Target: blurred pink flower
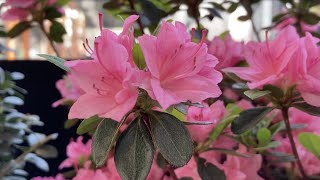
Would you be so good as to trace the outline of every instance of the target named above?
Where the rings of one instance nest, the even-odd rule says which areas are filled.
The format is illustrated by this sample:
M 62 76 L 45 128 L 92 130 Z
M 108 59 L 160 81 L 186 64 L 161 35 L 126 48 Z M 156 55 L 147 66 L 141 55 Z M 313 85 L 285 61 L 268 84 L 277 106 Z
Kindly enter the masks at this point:
M 101 169 L 91 170 L 93 169 L 82 168 L 77 171 L 76 176 L 72 179 L 75 180 L 86 180 L 90 179 L 95 180 L 108 180 L 109 178 Z
M 287 17 L 287 18 L 283 20 L 277 25 L 276 25 L 275 29 L 281 30 L 287 27 L 288 26 L 296 24 L 297 20 L 295 18 L 291 17 Z M 318 24 L 314 25 L 310 25 L 305 23 L 302 21 L 300 22 L 301 30 L 304 32 L 312 32 L 316 31 L 319 27 L 319 25 Z
M 194 107 L 196 106 L 190 106 L 188 110 L 188 114 L 185 116 L 186 121 L 206 121 L 211 122 L 214 124 L 206 125 L 188 125 L 187 127 L 194 141 L 204 141 L 212 130 L 217 124 L 224 116 L 226 112 L 226 110 L 223 101 L 219 100 L 209 106 L 205 103 L 203 103 L 204 107 L 205 108 Z
M 244 50 L 245 57 L 250 67 L 233 67 L 224 69 L 224 71 L 234 73 L 241 78 L 248 81 L 248 85 L 250 89 L 260 88 L 264 85 L 268 84 L 277 85 L 283 87 L 287 87 L 291 85 L 285 76 L 285 70 L 290 60 L 295 57 L 293 56 L 295 52 L 299 46 L 299 37 L 295 30 L 292 26 L 288 26 L 277 34 L 277 37 L 273 40 L 260 43 L 258 42 L 250 42 L 246 44 Z
M 24 1 L 18 0 L 6 0 L 6 3 L 5 1 L 4 5 L 13 7 L 18 8 L 29 8 L 33 6 L 36 2 L 36 0 L 22 0 Z
M 232 67 L 237 64 L 240 60 L 244 59 L 243 54 L 243 43 L 237 42 L 236 42 L 231 38 L 230 34 L 227 34 L 223 40 L 219 37 L 215 37 L 212 41 L 208 43 L 208 53 L 212 54 L 213 55 L 217 58 L 219 62 L 216 66 L 215 69 L 220 70 L 224 68 L 231 67 Z
M 65 180 L 64 176 L 62 174 L 58 174 L 54 177 L 35 177 L 31 179 L 33 180 Z
M 72 141 L 68 144 L 67 149 L 67 156 L 68 158 L 61 163 L 59 167 L 59 169 L 67 168 L 68 167 L 73 167 L 78 168 L 79 162 L 81 161 L 86 162 L 91 154 L 91 148 L 92 140 L 88 140 L 86 144 L 85 144 L 82 142 L 83 138 L 82 136 L 78 136 L 76 143 L 75 141 Z
M 300 58 L 296 60 L 298 65 L 297 66 L 299 69 L 296 68 L 292 70 L 292 73 L 296 73 L 296 74 L 300 72 L 300 82 L 297 87 L 298 91 L 299 91 L 306 102 L 312 105 L 316 106 L 320 106 L 320 49 L 318 45 L 319 39 L 314 37 L 309 33 L 308 32 L 304 38 L 302 38 L 302 45 L 305 50 L 304 54 L 302 51 Z
M 24 20 L 28 17 L 29 13 L 27 10 L 20 8 L 13 8 L 15 7 L 11 8 L 5 11 L 0 17 L 1 19 L 5 21 L 20 20 Z
M 146 89 L 151 97 L 158 101 L 164 110 L 171 105 L 189 100 L 193 102 L 199 102 L 210 97 L 217 97 L 222 93 L 217 84 L 222 80 L 222 75 L 217 71 L 214 68 L 218 62 L 215 57 L 207 53 L 207 45 L 204 43 L 205 33 L 203 33 L 203 37 L 199 44 L 191 42 L 191 38 L 184 24 L 177 22 L 174 25 L 168 22 L 163 22 L 157 37 L 149 35 L 144 35 L 138 38 L 140 44 L 146 61 L 147 67 L 151 74 L 150 82 L 151 86 L 151 89 Z
M 130 44 L 126 43 L 122 44 L 122 40 L 131 38 L 131 34 L 124 32 L 118 36 L 109 30 L 103 30 L 101 26 L 101 36 L 96 38 L 94 51 L 92 55 L 95 60 L 84 60 L 70 61 L 65 64 L 71 69 L 71 72 L 79 85 L 85 92 L 72 106 L 69 113 L 69 118 L 79 118 L 83 119 L 96 115 L 102 117 L 111 118 L 115 120 L 120 121 L 123 116 L 134 107 L 138 96 L 138 91 L 137 87 L 133 86 L 131 78 L 134 74 L 138 72 L 136 68 L 130 63 L 130 56 L 132 49 L 128 53 L 128 48 L 132 46 L 133 40 Z M 134 15 L 129 17 L 128 17 L 124 23 L 124 30 L 128 30 L 130 26 L 138 17 Z M 101 25 L 102 27 L 102 22 L 100 17 Z
M 237 150 L 237 152 L 251 156 L 250 158 L 246 158 L 229 155 L 227 155 L 227 159 L 223 164 L 223 169 L 227 178 L 227 180 L 263 180 L 263 178 L 258 175 L 258 171 L 260 170 L 262 163 L 262 156 L 257 154 L 254 154 L 247 152 L 246 147 L 240 144 L 238 152 Z
M 251 102 L 245 99 L 242 99 L 235 104 L 242 110 L 246 110 L 254 107 Z
M 299 143 L 298 142 L 297 138 L 299 133 L 304 132 L 309 132 L 315 134 L 320 135 L 320 117 L 313 116 L 301 111 L 294 108 L 290 108 L 289 111 L 289 119 L 292 125 L 293 124 L 305 125 L 306 127 L 301 129 L 295 130 L 293 131 L 294 139 L 295 140 L 298 152 L 300 158 L 305 171 L 307 175 L 315 175 L 320 173 L 320 160 L 316 158 L 313 154 L 308 151 Z M 281 146 L 280 146 L 274 151 L 282 152 L 288 154 L 292 154 L 291 146 L 288 138 L 278 135 L 275 139 L 281 142 Z M 283 163 L 281 164 L 274 164 L 277 165 L 282 166 L 287 168 L 291 167 L 290 163 Z
M 226 88 L 225 90 L 224 88 L 223 95 L 224 96 L 228 99 L 236 101 L 236 99 L 237 101 L 239 97 L 238 94 L 237 94 L 230 88 Z
M 56 83 L 56 87 L 59 91 L 62 97 L 63 98 L 57 101 L 52 104 L 52 107 L 56 107 L 62 104 L 63 102 L 68 101 L 76 101 L 83 93 L 84 95 L 84 91 L 80 88 L 72 74 L 68 73 L 64 78 L 57 81 Z

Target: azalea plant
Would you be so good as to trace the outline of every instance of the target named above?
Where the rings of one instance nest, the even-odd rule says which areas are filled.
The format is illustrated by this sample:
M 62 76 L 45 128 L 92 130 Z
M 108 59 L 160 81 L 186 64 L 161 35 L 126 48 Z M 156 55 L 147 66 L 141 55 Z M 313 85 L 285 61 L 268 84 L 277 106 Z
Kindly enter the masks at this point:
M 87 40 L 83 46 L 90 56 L 85 60 L 64 60 L 59 57 L 43 54 L 39 55 L 66 71 L 66 75 L 55 84 L 63 97 L 51 105 L 55 107 L 65 105 L 70 106 L 66 127 L 78 125 L 77 132 L 80 136 L 76 140 L 72 139 L 67 147 L 67 158 L 58 166 L 61 171 L 69 170 L 54 177 L 36 177 L 32 179 L 73 179 L 77 180 L 94 179 L 102 180 L 109 179 L 222 179 L 252 180 L 267 179 L 320 179 L 320 118 L 320 99 L 318 67 L 319 52 L 317 33 L 319 17 L 311 9 L 318 5 L 319 1 L 280 1 L 287 5 L 283 13 L 274 17 L 274 24 L 270 27 L 266 27 L 266 38 L 263 42 L 253 22 L 253 6 L 260 0 L 226 1 L 219 3 L 214 2 L 173 0 L 127 1 L 113 0 L 103 4 L 108 13 L 124 19 L 122 32 L 117 34 L 108 29 L 103 28 L 102 15 L 99 13 L 100 35 L 95 38 L 92 47 Z M 240 6 L 244 7 L 247 13 L 237 19 L 244 21 L 250 20 L 257 40 L 245 43 L 234 41 L 228 31 L 212 39 L 206 37 L 207 32 L 201 23 L 201 18 L 222 18 L 220 12 L 233 12 Z M 161 19 L 176 12 L 182 4 L 186 5 L 188 14 L 196 23 L 196 28 L 189 28 L 182 22 L 170 20 L 165 21 Z M 207 15 L 200 17 L 200 11 L 202 3 L 209 4 Z M 6 5 L 10 2 L 13 9 L 23 10 L 20 4 L 8 0 Z M 55 9 L 63 1 L 53 2 Z M 30 7 L 35 7 L 36 1 L 30 1 Z M 269 33 L 275 33 L 275 38 L 269 38 Z M 51 1 L 37 1 L 49 4 Z

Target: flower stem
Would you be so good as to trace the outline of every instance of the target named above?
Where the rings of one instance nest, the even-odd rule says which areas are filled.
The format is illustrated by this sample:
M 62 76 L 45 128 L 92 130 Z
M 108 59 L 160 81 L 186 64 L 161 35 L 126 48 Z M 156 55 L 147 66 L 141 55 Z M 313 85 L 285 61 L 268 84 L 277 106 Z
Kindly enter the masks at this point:
M 288 108 L 284 107 L 283 109 L 282 107 L 282 115 L 284 119 L 285 124 L 287 132 L 291 147 L 293 153 L 300 172 L 303 178 L 304 179 L 308 179 L 305 173 L 303 166 L 299 157 L 299 155 L 296 147 L 292 133 L 291 125 L 290 125 L 288 113 Z
M 50 45 L 57 56 L 60 57 L 60 56 L 59 52 L 54 44 L 54 43 L 51 37 L 50 36 L 46 31 L 43 24 L 42 23 L 38 23 L 40 24 L 40 28 L 41 30 L 44 34 L 48 40 L 50 44 Z

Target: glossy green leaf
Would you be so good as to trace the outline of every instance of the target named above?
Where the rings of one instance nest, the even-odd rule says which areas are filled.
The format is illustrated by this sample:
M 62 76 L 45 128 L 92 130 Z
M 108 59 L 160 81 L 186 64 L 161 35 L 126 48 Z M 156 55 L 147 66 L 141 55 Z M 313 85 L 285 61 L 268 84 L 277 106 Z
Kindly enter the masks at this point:
M 57 42 L 58 43 L 62 43 L 63 41 L 63 35 L 66 34 L 66 31 L 63 25 L 60 23 L 56 21 L 52 21 L 52 25 L 50 26 L 50 30 L 49 35 L 53 41 Z
M 266 128 L 262 128 L 258 130 L 257 134 L 257 138 L 260 146 L 263 146 L 268 144 L 271 140 L 271 133 L 269 129 Z
M 300 133 L 298 136 L 299 143 L 303 145 L 307 150 L 313 154 L 319 159 L 320 159 L 320 136 L 311 133 L 303 132 L 305 133 Z
M 237 115 L 231 115 L 233 116 L 229 116 L 225 118 L 220 121 L 219 122 L 217 126 L 213 129 L 209 136 L 209 138 L 211 141 L 215 141 L 229 124 L 236 118 L 239 116 Z
M 181 167 L 188 163 L 192 156 L 193 150 L 193 143 L 190 135 L 187 129 L 180 120 L 173 116 L 169 114 L 157 111 L 153 111 L 149 116 L 152 137 L 156 147 L 167 161 L 171 164 L 176 167 Z
M 115 152 L 115 161 L 116 167 L 122 179 L 127 180 L 131 179 L 140 180 L 144 180 L 147 176 L 150 170 L 153 161 L 154 153 L 154 149 L 151 137 L 147 129 L 143 123 L 140 119 L 135 119 L 129 126 L 120 136 L 117 142 Z
M 320 116 L 320 107 L 316 107 L 308 104 L 306 103 L 296 103 L 292 105 L 294 107 L 311 115 L 316 116 Z
M 243 93 L 248 97 L 253 100 L 258 98 L 262 97 L 271 93 L 270 91 L 266 91 L 254 90 L 248 90 Z
M 104 165 L 108 156 L 109 152 L 111 149 L 117 137 L 117 136 L 119 129 L 119 123 L 113 120 L 109 119 L 103 119 L 105 120 L 101 121 L 96 130 L 93 136 L 92 147 L 92 152 L 93 160 L 98 168 Z
M 226 180 L 226 175 L 225 177 L 224 171 L 218 168 L 214 165 L 208 162 L 207 163 L 205 159 L 199 157 L 197 161 L 197 169 L 198 173 L 202 180 Z
M 270 91 L 272 96 L 278 99 L 282 98 L 284 96 L 284 92 L 278 87 L 270 85 L 265 85 L 267 86 L 264 86 L 263 90 L 268 91 Z
M 38 54 L 38 56 L 39 56 L 46 59 L 47 60 L 60 68 L 66 71 L 70 71 L 70 68 L 64 65 L 65 61 L 64 59 L 54 56 L 45 54 Z
M 31 26 L 30 22 L 26 21 L 21 21 L 8 31 L 7 35 L 9 36 L 7 37 L 13 38 L 19 35 L 23 32 L 31 27 Z
M 87 119 L 83 120 L 80 124 L 77 129 L 77 133 L 78 135 L 82 135 L 92 130 L 96 129 L 96 128 L 100 123 L 103 119 L 98 117 L 98 116 L 94 115 L 96 116 L 93 116 Z
M 254 108 L 243 111 L 239 114 L 239 117 L 238 117 L 233 121 L 231 125 L 231 129 L 234 134 L 241 134 L 251 129 L 258 123 L 262 120 L 265 115 L 273 110 L 273 108 L 271 107 L 256 107 L 258 108 Z

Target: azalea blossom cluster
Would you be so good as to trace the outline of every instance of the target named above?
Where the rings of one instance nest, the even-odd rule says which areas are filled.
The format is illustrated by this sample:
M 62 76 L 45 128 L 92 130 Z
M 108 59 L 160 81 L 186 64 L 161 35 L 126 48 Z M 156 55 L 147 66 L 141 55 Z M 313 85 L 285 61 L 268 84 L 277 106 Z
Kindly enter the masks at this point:
M 2 20 L 8 21 L 19 20 L 19 21 L 23 20 L 27 20 L 28 18 L 32 13 L 32 11 L 37 10 L 37 7 L 38 9 L 40 5 L 39 0 L 23 0 L 25 1 L 17 0 L 6 0 L 6 1 L 3 5 L 3 7 L 5 7 L 8 9 L 0 16 Z M 46 2 L 46 4 L 42 7 L 55 7 L 57 11 L 61 13 L 62 14 L 64 14 L 64 10 L 57 4 L 57 0 L 49 0 L 44 2 Z
M 170 166 L 160 167 L 158 160 L 160 153 L 156 151 L 147 179 L 170 179 L 185 178 L 200 179 L 199 165 L 202 160 L 224 173 L 226 179 L 246 180 L 261 179 L 268 176 L 264 170 L 263 161 L 267 161 L 268 165 L 292 170 L 292 160 L 276 164 L 272 157 L 266 156 L 267 153 L 290 157 L 294 155 L 290 137 L 280 124 L 285 117 L 280 111 L 288 110 L 289 122 L 303 127 L 294 129 L 292 134 L 294 141 L 298 142 L 298 137 L 301 132 L 308 132 L 320 135 L 319 118 L 306 113 L 291 106 L 291 104 L 305 102 L 313 106 L 320 106 L 319 75 L 318 70 L 319 54 L 318 39 L 307 33 L 305 37 L 300 37 L 292 26 L 287 26 L 280 31 L 272 41 L 242 43 L 233 41 L 230 35 L 223 37 L 216 37 L 211 41 L 205 41 L 206 32 L 202 31 L 202 37 L 198 43 L 192 42 L 193 36 L 189 34 L 185 25 L 179 22 L 171 23 L 163 21 L 159 31 L 156 35 L 142 35 L 135 40 L 131 26 L 139 17 L 135 15 L 129 16 L 124 22 L 123 31 L 118 35 L 107 29 L 102 28 L 102 18 L 100 14 L 100 25 L 101 35 L 95 39 L 94 48 L 89 47 L 88 41 L 85 47 L 92 59 L 84 60 L 68 61 L 64 63 L 70 70 L 65 79 L 58 81 L 56 85 L 63 98 L 53 104 L 56 106 L 68 101 L 74 101 L 67 118 L 87 119 L 96 115 L 101 118 L 109 118 L 121 123 L 124 117 L 132 123 L 139 114 L 132 114 L 127 118 L 128 113 L 141 110 L 143 115 L 150 110 L 168 112 L 177 117 L 186 124 L 195 146 L 194 154 L 188 163 L 184 166 L 171 169 Z M 114 152 L 110 153 L 103 167 L 97 168 L 93 167 L 91 140 L 84 145 L 80 136 L 76 142 L 71 142 L 67 148 L 68 159 L 61 164 L 60 168 L 69 167 L 74 167 L 77 173 L 74 179 L 85 179 L 91 177 L 98 179 L 120 179 L 119 171 L 114 159 Z M 222 73 L 233 73 L 248 83 L 242 86 L 260 92 L 270 85 L 283 93 L 282 97 L 276 98 L 269 90 L 266 97 L 262 97 L 258 102 L 255 98 L 253 103 L 233 86 L 224 85 L 230 80 L 226 75 L 219 88 L 218 85 L 223 79 Z M 233 121 L 239 120 L 243 114 L 259 109 L 272 109 L 267 111 L 263 124 L 255 123 L 252 132 L 250 128 L 240 135 L 233 132 L 229 125 Z M 306 175 L 318 175 L 320 172 L 318 168 L 320 161 L 308 150 L 304 146 L 297 144 L 297 150 L 304 168 Z M 140 46 L 143 59 L 136 59 L 133 52 L 134 46 Z M 177 113 L 171 110 L 182 104 L 188 104 L 186 112 L 181 111 Z M 259 131 L 269 138 L 267 143 L 262 141 Z M 236 67 L 242 60 L 247 66 Z M 219 135 L 214 134 L 220 129 L 224 125 Z M 296 170 L 295 174 L 303 175 Z M 245 141 L 246 135 L 250 139 Z M 145 62 L 145 66 L 139 66 Z M 252 118 L 260 115 L 255 114 Z M 278 128 L 275 132 L 274 127 Z
M 318 72 L 319 66 L 319 57 L 320 49 L 317 45 L 319 39 L 313 36 L 308 32 L 305 37 L 300 38 L 296 31 L 292 26 L 289 26 L 280 31 L 275 39 L 271 41 L 267 40 L 261 43 L 257 42 L 249 42 L 245 47 L 244 52 L 245 58 L 249 66 L 247 67 L 232 67 L 224 69 L 225 72 L 230 72 L 234 73 L 241 78 L 248 81 L 248 85 L 250 89 L 261 88 L 266 85 L 271 84 L 279 87 L 282 89 L 287 90 L 289 87 L 296 86 L 296 88 L 307 103 L 316 106 L 320 106 L 319 96 L 320 92 L 318 89 L 320 77 Z
M 65 63 L 71 70 L 71 74 L 84 92 L 71 107 L 69 114 L 69 118 L 76 118 L 85 119 L 95 115 L 102 117 L 110 118 L 118 121 L 136 105 L 139 94 L 139 88 L 144 89 L 152 99 L 159 103 L 162 109 L 166 109 L 170 106 L 176 104 L 189 101 L 194 102 L 200 102 L 208 98 L 220 96 L 221 91 L 217 84 L 222 80 L 222 74 L 213 68 L 219 62 L 213 55 L 209 54 L 207 46 L 204 42 L 205 36 L 205 30 L 201 40 L 198 44 L 191 41 L 191 37 L 188 32 L 184 24 L 177 22 L 174 25 L 168 22 L 163 22 L 157 36 L 145 35 L 138 37 L 138 40 L 144 55 L 147 69 L 141 70 L 134 64 L 132 51 L 134 38 L 133 31 L 130 31 L 130 26 L 137 20 L 138 16 L 132 15 L 125 20 L 122 33 L 118 35 L 107 29 L 101 29 L 101 35 L 97 37 L 94 43 L 94 49 L 87 47 L 92 56 L 93 60 L 85 60 L 69 61 Z

